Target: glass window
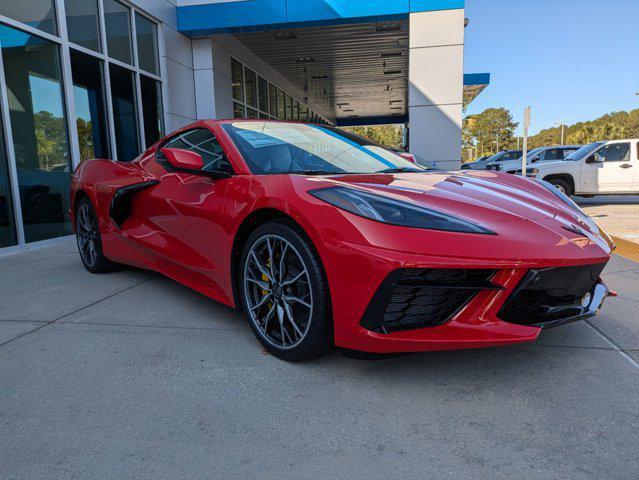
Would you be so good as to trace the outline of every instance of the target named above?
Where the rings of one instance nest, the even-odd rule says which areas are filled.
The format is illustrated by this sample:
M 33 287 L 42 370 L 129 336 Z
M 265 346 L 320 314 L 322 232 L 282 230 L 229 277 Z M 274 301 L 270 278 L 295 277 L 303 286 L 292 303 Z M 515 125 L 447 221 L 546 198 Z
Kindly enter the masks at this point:
M 268 83 L 263 77 L 258 77 L 258 108 L 264 112 L 268 112 Z
M 247 118 L 254 118 L 252 119 L 258 118 L 258 114 L 257 110 L 251 108 L 247 108 Z
M 99 37 L 99 22 L 97 0 L 65 0 L 65 7 L 68 35 L 69 41 L 89 49 L 100 52 L 101 48 Z
M 89 55 L 72 50 L 70 54 L 76 116 L 76 125 L 78 134 L 81 160 L 86 160 L 92 158 L 110 158 L 107 133 L 107 118 L 103 85 L 103 66 L 101 61 Z
M 286 115 L 285 96 L 284 92 L 278 89 L 277 94 L 277 115 L 278 119 L 282 120 L 286 120 Z
M 145 140 L 147 148 L 159 140 L 163 134 L 163 129 L 161 93 L 161 83 L 144 75 L 140 75 L 140 79 L 142 106 Z
M 607 145 L 601 149 L 596 153 L 600 160 L 606 162 L 626 162 L 630 160 L 630 143 L 613 143 Z
M 70 169 L 68 139 L 61 81 L 60 49 L 56 44 L 0 24 L 0 36 L 9 104 L 9 114 L 13 136 L 13 147 L 15 154 L 26 242 L 30 242 L 70 234 L 71 230 L 68 214 Z
M 244 110 L 244 106 L 236 102 L 234 102 L 233 107 L 234 118 L 243 118 L 245 117 Z
M 576 152 L 578 150 L 575 148 L 570 148 L 568 149 L 564 149 L 563 152 L 563 157 L 564 159 L 569 156 Z
M 300 121 L 307 122 L 309 121 L 309 112 L 308 107 L 304 105 L 300 105 Z
M 131 71 L 110 63 L 110 80 L 117 154 L 118 161 L 129 161 L 134 159 L 139 153 L 139 143 L 136 117 L 137 117 L 133 74 Z
M 299 102 L 295 101 L 294 104 L 293 114 L 293 118 L 295 121 L 299 121 L 300 119 L 300 106 Z
M 246 103 L 248 106 L 257 107 L 257 91 L 256 73 L 246 67 L 245 72 L 245 87 Z
M 4 131 L 2 127 L 2 119 L 0 116 L 0 248 L 15 245 L 17 241 L 11 189 L 9 177 L 8 160 L 6 153 L 6 144 L 4 138 Z
M 128 64 L 132 64 L 130 13 L 129 8 L 114 0 L 104 0 L 104 7 L 108 54 L 111 57 Z
M 158 50 L 156 24 L 150 20 L 136 12 L 135 17 L 139 68 L 146 71 L 157 75 L 159 73 L 158 54 Z
M 424 169 L 385 148 L 356 135 L 332 128 L 322 128 L 296 123 L 266 122 L 257 120 L 222 124 L 222 127 L 229 135 L 249 167 L 254 174 L 270 174 L 309 171 L 332 173 L 370 173 L 381 172 L 393 169 L 406 169 L 410 171 L 423 171 Z
M 277 116 L 277 89 L 274 85 L 270 84 L 269 85 L 269 108 L 268 112 L 273 116 Z
M 543 158 L 545 161 L 562 160 L 563 158 L 562 150 L 561 149 L 553 148 L 554 149 L 549 149 L 544 152 Z
M 202 169 L 210 171 L 223 171 L 232 174 L 234 173 L 230 163 L 227 158 L 223 149 L 212 132 L 204 128 L 200 128 L 183 133 L 167 142 L 164 146 L 170 148 L 178 148 L 190 150 L 201 155 L 204 165 Z
M 231 59 L 232 85 L 232 89 L 233 99 L 243 102 L 244 101 L 243 88 L 243 68 L 241 63 L 232 58 Z
M 288 95 L 286 95 L 286 120 L 293 120 L 293 99 Z
M 31 0 L 27 1 L 21 0 L 4 0 L 0 2 L 0 14 L 51 34 L 57 34 L 57 30 L 55 18 L 54 0 Z

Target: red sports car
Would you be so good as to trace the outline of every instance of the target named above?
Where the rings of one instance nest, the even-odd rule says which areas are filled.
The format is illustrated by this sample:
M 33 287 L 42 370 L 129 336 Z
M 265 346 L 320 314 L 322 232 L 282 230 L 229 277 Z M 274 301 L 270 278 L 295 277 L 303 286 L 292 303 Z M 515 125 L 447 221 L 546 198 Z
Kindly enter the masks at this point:
M 107 272 L 122 264 L 155 270 L 225 305 L 244 310 L 257 339 L 275 356 L 293 361 L 315 357 L 334 345 L 367 352 L 402 352 L 487 347 L 534 341 L 542 329 L 593 316 L 610 292 L 599 278 L 613 247 L 609 238 L 567 197 L 547 183 L 497 172 L 477 171 L 443 172 L 421 167 L 392 152 L 349 133 L 325 126 L 260 120 L 199 121 L 164 138 L 130 163 L 99 159 L 83 162 L 73 175 L 71 206 L 81 259 L 89 272 Z

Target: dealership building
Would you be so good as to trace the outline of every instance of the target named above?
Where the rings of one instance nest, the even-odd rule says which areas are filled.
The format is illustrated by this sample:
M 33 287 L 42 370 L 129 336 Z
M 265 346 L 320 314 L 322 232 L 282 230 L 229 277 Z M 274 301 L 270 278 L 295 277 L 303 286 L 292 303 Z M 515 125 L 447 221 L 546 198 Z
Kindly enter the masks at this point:
M 245 117 L 290 120 L 340 126 L 405 124 L 410 152 L 447 170 L 460 165 L 462 111 L 489 83 L 489 74 L 463 74 L 465 16 L 463 0 L 1 0 L 0 11 L 0 253 L 49 242 L 70 234 L 68 194 L 70 173 L 83 159 L 99 157 L 130 161 L 164 134 L 200 119 Z

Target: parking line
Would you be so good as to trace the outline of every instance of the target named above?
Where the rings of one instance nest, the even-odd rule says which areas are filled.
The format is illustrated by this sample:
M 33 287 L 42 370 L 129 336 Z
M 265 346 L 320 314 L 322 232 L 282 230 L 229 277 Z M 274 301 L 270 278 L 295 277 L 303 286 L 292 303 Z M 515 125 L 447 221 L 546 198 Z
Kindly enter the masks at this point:
M 621 238 L 617 236 L 611 235 L 617 247 L 614 252 L 615 253 L 630 260 L 637 262 L 639 262 L 639 243 L 634 242 Z
M 639 363 L 633 358 L 627 354 L 611 339 L 591 323 L 588 320 L 586 323 L 605 341 L 610 345 L 635 367 L 639 369 Z

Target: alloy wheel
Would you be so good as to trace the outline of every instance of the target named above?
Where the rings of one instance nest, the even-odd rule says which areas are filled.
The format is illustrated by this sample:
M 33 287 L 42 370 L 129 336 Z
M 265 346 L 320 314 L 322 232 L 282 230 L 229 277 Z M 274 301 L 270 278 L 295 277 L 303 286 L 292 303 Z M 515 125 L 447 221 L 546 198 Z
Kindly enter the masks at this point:
M 95 216 L 88 203 L 85 202 L 79 207 L 77 215 L 77 231 L 76 235 L 80 253 L 85 264 L 91 267 L 95 266 L 97 259 L 98 238 L 99 234 L 97 218 Z
M 280 349 L 291 349 L 300 344 L 308 333 L 313 313 L 313 297 L 309 273 L 302 257 L 295 247 L 287 240 L 279 235 L 269 234 L 257 239 L 246 256 L 243 279 L 244 293 L 250 319 L 259 333 L 267 342 Z

